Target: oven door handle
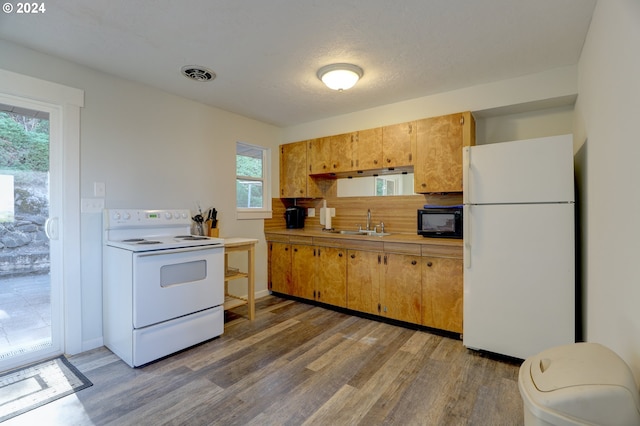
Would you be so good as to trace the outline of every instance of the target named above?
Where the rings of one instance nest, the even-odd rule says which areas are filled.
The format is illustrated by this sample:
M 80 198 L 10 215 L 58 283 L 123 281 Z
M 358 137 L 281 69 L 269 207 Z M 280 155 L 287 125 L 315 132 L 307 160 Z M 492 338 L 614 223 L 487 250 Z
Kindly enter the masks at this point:
M 159 256 L 173 253 L 182 252 L 194 252 L 199 251 L 219 249 L 223 249 L 224 247 L 221 243 L 216 245 L 198 246 L 166 249 L 162 249 L 142 252 L 138 252 L 135 254 L 139 257 Z

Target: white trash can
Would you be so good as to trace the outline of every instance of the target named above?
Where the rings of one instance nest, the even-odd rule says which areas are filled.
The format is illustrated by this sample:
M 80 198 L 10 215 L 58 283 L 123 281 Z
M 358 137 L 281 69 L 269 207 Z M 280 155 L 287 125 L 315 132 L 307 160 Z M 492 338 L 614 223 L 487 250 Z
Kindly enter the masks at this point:
M 640 396 L 630 368 L 618 355 L 604 346 L 596 343 L 577 343 L 548 349 L 524 361 L 519 370 L 519 388 L 524 404 L 524 417 L 526 426 L 559 425 L 640 425 Z

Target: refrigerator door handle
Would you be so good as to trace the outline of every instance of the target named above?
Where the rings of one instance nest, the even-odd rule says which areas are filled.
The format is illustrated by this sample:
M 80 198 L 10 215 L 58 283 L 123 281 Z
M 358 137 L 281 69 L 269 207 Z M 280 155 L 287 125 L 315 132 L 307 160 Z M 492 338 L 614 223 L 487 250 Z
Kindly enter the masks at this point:
M 470 202 L 470 196 L 469 175 L 471 171 L 471 152 L 469 147 L 464 147 L 463 150 L 463 203 L 466 204 Z
M 464 249 L 463 256 L 465 268 L 468 269 L 471 267 L 471 238 L 470 227 L 471 205 L 464 204 L 463 209 L 463 243 Z

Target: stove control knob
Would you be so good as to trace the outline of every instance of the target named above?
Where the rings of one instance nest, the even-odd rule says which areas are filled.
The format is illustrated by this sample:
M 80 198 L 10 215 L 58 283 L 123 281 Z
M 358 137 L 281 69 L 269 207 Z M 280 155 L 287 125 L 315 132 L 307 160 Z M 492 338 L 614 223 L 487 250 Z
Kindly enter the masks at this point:
M 180 218 L 180 214 L 179 212 L 175 212 L 174 211 L 173 216 L 175 219 L 179 219 Z
M 188 218 L 188 214 L 185 212 L 182 213 L 182 218 L 184 219 Z
M 123 216 L 124 220 L 128 220 L 131 219 L 131 214 L 129 212 L 125 212 Z
M 169 212 L 165 212 L 165 217 L 168 221 L 169 220 L 172 218 L 172 214 Z
M 118 212 L 115 212 L 113 215 L 113 219 L 116 220 L 120 220 L 121 216 L 122 215 Z

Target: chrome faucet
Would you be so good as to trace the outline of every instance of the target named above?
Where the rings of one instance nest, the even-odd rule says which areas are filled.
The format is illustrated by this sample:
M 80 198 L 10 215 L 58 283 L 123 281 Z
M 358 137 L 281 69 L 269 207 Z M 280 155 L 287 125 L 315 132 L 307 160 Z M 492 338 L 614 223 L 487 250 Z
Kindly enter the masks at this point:
M 369 208 L 367 212 L 366 230 L 369 231 L 371 227 L 371 213 Z

